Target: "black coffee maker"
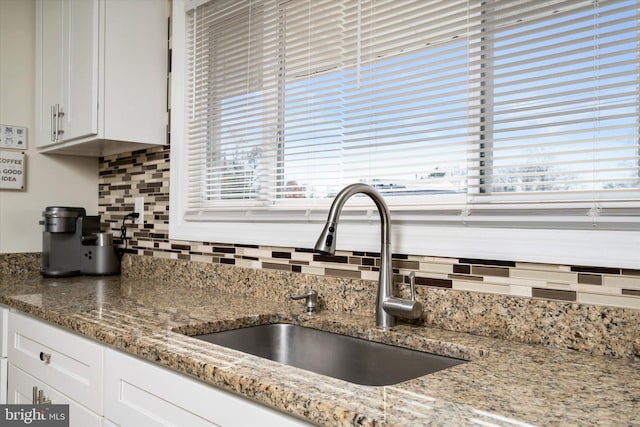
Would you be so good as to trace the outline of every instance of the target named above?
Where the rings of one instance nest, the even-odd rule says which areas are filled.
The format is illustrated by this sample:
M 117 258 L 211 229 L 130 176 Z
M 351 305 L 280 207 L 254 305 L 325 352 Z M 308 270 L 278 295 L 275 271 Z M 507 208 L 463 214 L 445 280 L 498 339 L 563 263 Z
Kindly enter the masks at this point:
M 42 266 L 41 274 L 46 277 L 64 277 L 84 274 L 91 275 L 111 275 L 120 273 L 120 259 L 113 243 L 112 234 L 100 232 L 100 216 L 87 216 L 84 208 L 52 206 L 43 211 L 44 220 Z

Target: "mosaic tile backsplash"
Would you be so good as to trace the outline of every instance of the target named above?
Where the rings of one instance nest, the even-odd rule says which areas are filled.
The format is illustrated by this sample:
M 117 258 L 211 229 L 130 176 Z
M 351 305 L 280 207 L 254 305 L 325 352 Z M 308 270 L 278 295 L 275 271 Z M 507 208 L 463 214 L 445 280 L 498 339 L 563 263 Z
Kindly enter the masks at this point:
M 145 196 L 145 216 L 143 225 L 133 225 L 127 220 L 128 253 L 146 256 L 207 262 L 257 269 L 275 270 L 354 279 L 377 280 L 379 254 L 360 252 L 337 252 L 335 256 L 317 255 L 308 249 L 238 245 L 230 243 L 191 242 L 170 240 L 168 236 L 169 208 L 169 146 L 164 146 L 100 159 L 99 196 L 99 212 L 105 227 L 111 230 L 116 238 L 120 235 L 123 216 L 134 209 L 134 197 Z M 496 260 L 443 258 L 436 255 L 393 254 L 393 264 L 396 281 L 408 281 L 407 274 L 416 270 L 416 284 L 426 287 L 573 302 L 625 308 L 640 309 L 640 270 L 586 266 L 539 264 Z

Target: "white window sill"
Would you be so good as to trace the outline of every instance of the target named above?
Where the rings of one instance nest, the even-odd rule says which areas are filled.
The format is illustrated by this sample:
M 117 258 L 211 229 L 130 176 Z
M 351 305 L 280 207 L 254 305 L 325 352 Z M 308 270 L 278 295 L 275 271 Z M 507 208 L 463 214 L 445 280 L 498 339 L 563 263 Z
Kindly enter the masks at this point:
M 392 253 L 459 258 L 472 258 L 554 264 L 595 266 L 638 269 L 640 265 L 640 231 L 634 231 L 502 228 L 441 225 L 392 224 Z M 213 242 L 301 248 L 313 248 L 324 223 L 312 222 L 271 223 L 251 222 L 184 222 L 172 215 L 170 225 L 170 239 L 179 240 Z M 360 223 L 346 221 L 339 225 L 337 236 L 337 250 L 380 252 L 380 236 L 379 221 Z

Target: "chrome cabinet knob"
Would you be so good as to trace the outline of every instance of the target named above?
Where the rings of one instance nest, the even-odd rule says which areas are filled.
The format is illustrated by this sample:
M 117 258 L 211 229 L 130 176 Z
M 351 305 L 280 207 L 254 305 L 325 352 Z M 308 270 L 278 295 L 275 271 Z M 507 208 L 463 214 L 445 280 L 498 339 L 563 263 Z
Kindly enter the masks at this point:
M 44 362 L 45 364 L 49 364 L 51 360 L 51 354 L 42 352 L 40 352 L 39 356 L 40 360 Z

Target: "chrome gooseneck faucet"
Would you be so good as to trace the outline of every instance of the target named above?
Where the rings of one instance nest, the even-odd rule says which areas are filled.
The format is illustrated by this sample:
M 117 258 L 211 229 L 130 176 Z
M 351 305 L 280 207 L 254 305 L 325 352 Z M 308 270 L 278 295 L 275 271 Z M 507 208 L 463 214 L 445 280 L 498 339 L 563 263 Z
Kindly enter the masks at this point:
M 411 319 L 418 318 L 422 312 L 422 305 L 415 298 L 415 286 L 412 280 L 412 299 L 410 300 L 394 297 L 393 293 L 391 251 L 390 237 L 391 233 L 390 215 L 386 203 L 378 191 L 366 184 L 358 183 L 349 185 L 339 192 L 335 198 L 330 209 L 326 224 L 318 239 L 314 249 L 318 252 L 335 255 L 337 226 L 342 209 L 347 200 L 352 196 L 359 193 L 365 194 L 371 198 L 376 205 L 381 219 L 381 259 L 379 275 L 379 283 L 376 304 L 376 325 L 381 328 L 387 328 L 396 325 L 396 317 Z

